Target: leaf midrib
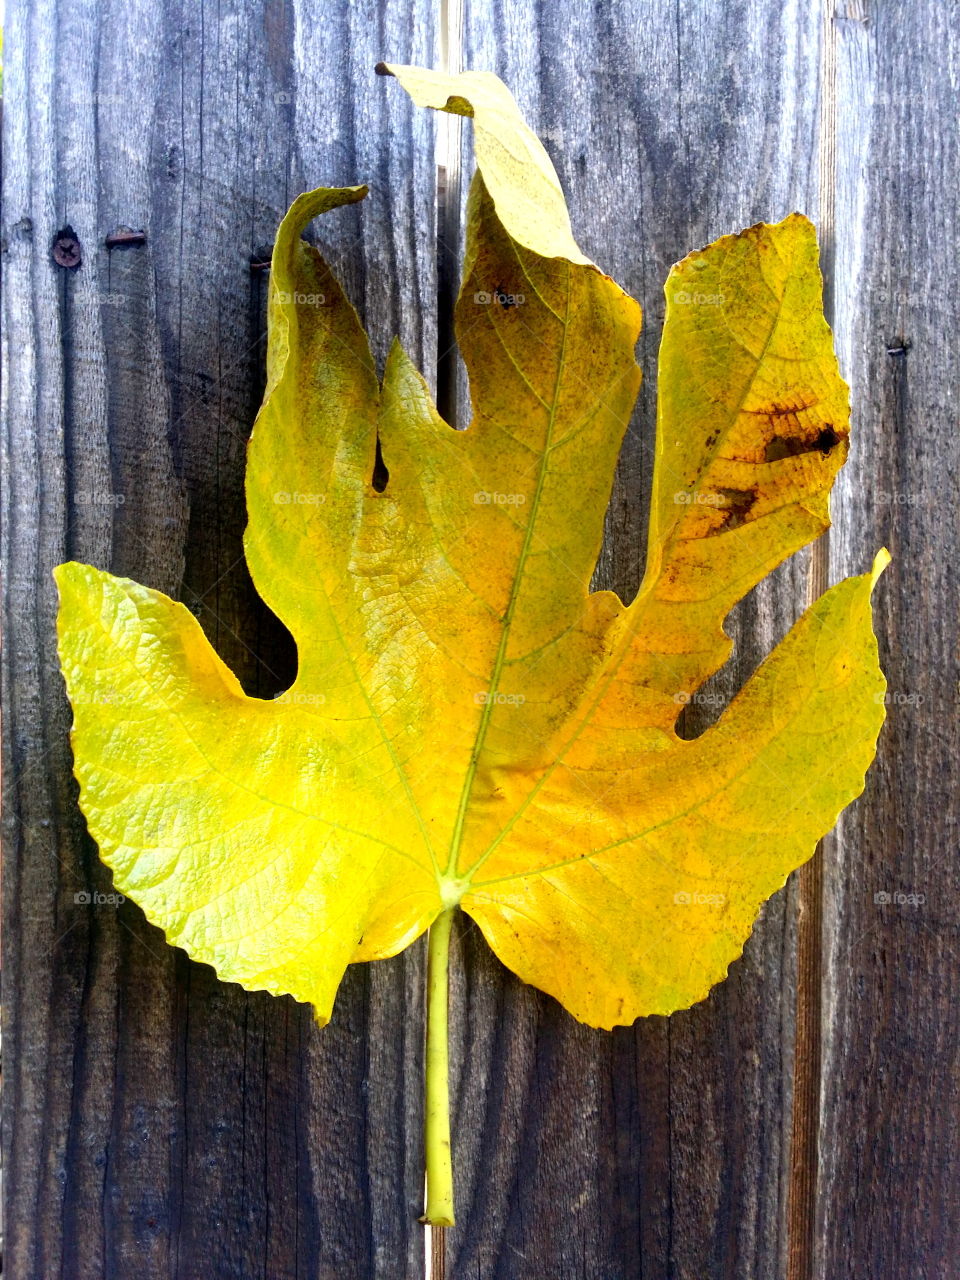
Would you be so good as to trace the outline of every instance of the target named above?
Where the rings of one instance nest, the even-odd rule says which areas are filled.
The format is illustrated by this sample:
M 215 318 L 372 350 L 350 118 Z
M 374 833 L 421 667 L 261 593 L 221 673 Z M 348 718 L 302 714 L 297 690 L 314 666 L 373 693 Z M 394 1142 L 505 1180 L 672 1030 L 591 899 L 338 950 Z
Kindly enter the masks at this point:
M 496 703 L 494 699 L 505 663 L 508 641 L 537 520 L 545 483 L 553 433 L 556 422 L 562 381 L 566 368 L 566 351 L 570 320 L 570 294 L 571 266 L 567 263 L 565 310 L 562 322 L 562 340 L 558 358 L 556 378 L 535 490 L 522 546 L 519 554 L 485 701 L 464 781 L 451 842 L 447 866 L 441 881 L 455 882 L 466 817 L 472 797 L 480 760 Z

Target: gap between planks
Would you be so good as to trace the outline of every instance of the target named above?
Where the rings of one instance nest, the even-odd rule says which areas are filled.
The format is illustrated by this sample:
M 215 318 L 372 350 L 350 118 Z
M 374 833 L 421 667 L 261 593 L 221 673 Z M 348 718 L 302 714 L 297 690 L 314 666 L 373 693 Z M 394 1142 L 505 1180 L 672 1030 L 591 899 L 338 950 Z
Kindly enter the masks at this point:
M 816 1280 L 818 1260 L 816 1242 L 822 1075 L 823 841 L 819 842 L 813 857 L 798 871 L 797 976 L 788 1209 L 786 1280 Z M 822 0 L 821 43 L 819 71 L 818 182 L 820 259 L 824 285 L 824 313 L 835 331 L 836 83 L 837 48 L 833 0 Z M 827 589 L 829 578 L 829 529 L 813 544 L 809 567 L 807 605 L 812 604 Z
M 459 282 L 461 238 L 462 148 L 462 117 L 441 112 L 438 116 L 436 152 L 437 312 L 436 404 L 438 413 L 452 427 L 458 427 L 458 370 L 454 328 L 454 314 Z M 456 74 L 462 69 L 463 47 L 463 0 L 440 0 L 438 41 L 440 68 L 448 74 Z M 446 1228 L 424 1224 L 424 1280 L 446 1280 Z M 426 1035 L 426 1021 L 424 1017 L 424 1039 Z

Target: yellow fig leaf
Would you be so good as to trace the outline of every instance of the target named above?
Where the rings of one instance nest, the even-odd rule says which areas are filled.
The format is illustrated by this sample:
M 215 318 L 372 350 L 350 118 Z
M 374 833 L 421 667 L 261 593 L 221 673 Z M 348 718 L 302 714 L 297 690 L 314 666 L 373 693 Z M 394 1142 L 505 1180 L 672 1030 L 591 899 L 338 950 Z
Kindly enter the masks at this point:
M 805 613 L 711 728 L 690 742 L 674 731 L 683 702 L 730 656 L 723 620 L 733 605 L 774 567 L 829 526 L 828 493 L 847 450 L 849 407 L 823 311 L 815 229 L 799 214 L 725 237 L 671 270 L 660 359 L 657 446 L 646 575 L 633 603 L 589 589 L 620 444 L 638 389 L 639 306 L 578 251 L 554 167 L 496 76 L 388 67 L 418 104 L 473 116 L 478 166 L 469 197 L 464 279 L 455 317 L 475 414 L 465 432 L 441 421 L 422 377 L 396 342 L 379 380 L 364 331 L 325 261 L 300 235 L 312 217 L 363 198 L 366 188 L 322 189 L 298 197 L 280 226 L 272 259 L 267 390 L 248 451 L 246 557 L 258 592 L 294 635 L 300 660 L 295 684 L 272 702 L 247 696 L 187 610 L 158 592 L 79 563 L 58 567 L 60 657 L 74 713 L 73 744 L 83 812 L 117 883 L 174 942 L 229 980 L 310 1001 L 325 1022 L 347 963 L 391 956 L 431 929 L 431 1018 L 446 1019 L 441 983 L 451 910 L 468 911 L 505 964 L 592 1026 L 609 1027 L 700 1001 L 739 955 L 760 908 L 862 789 L 885 711 L 869 598 L 888 556 L 881 550 L 871 572 L 839 582 Z M 443 1182 L 445 1047 L 427 1046 L 435 1078 L 432 1181 Z M 378 442 L 390 478 L 381 492 L 372 485 Z M 432 1204 L 431 1221 L 452 1221 L 450 1198 Z

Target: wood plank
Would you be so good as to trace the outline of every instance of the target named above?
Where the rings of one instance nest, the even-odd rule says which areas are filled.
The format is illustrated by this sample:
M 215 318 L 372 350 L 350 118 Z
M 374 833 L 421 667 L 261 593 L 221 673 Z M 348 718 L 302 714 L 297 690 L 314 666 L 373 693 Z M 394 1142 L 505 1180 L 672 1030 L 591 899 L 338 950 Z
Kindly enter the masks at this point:
M 956 246 L 960 237 L 960 142 L 957 124 L 957 69 L 960 64 L 960 10 L 956 4 L 897 5 L 879 0 L 837 6 L 837 260 L 838 340 L 855 407 L 854 449 L 844 475 L 831 546 L 831 576 L 863 571 L 878 545 L 887 544 L 894 560 L 878 590 L 875 614 L 889 686 L 888 717 L 863 801 L 842 820 L 836 860 L 827 865 L 825 901 L 825 1066 L 817 1275 L 931 1278 L 955 1274 L 960 1251 L 960 1016 L 955 995 L 960 974 L 956 761 L 960 755 L 958 714 L 958 440 L 960 295 L 956 287 Z M 876 894 L 923 895 L 923 902 L 881 901 Z
M 251 692 L 277 692 L 295 669 L 290 639 L 257 601 L 241 562 L 243 444 L 262 392 L 264 274 L 248 271 L 290 198 L 307 185 L 371 180 L 372 200 L 319 229 L 383 353 L 395 330 L 431 379 L 436 365 L 433 122 L 371 73 L 376 60 L 435 62 L 433 6 L 168 3 L 155 8 L 15 1 L 8 19 L 5 171 L 4 528 L 7 592 L 5 895 L 7 1270 L 15 1276 L 420 1276 L 421 952 L 349 972 L 330 1028 L 317 1032 L 305 1008 L 226 985 L 170 948 L 134 907 L 74 903 L 75 892 L 112 889 L 77 814 L 66 736 L 69 720 L 52 644 L 52 564 L 75 555 L 183 596 Z M 453 999 L 459 1225 L 445 1243 L 450 1276 L 768 1277 L 948 1275 L 960 1241 L 957 1195 L 957 1021 L 956 812 L 947 767 L 956 754 L 956 519 L 958 364 L 950 252 L 957 239 L 956 6 L 849 0 L 821 42 L 821 13 L 796 3 L 660 7 L 648 2 L 538 7 L 469 0 L 464 64 L 499 71 L 556 159 L 583 247 L 645 303 L 644 387 L 621 464 L 597 581 L 630 597 L 640 576 L 649 489 L 661 285 L 671 260 L 724 232 L 798 207 L 823 221 L 841 356 L 857 405 L 853 454 L 836 494 L 830 557 L 803 555 L 763 585 L 733 616 L 737 658 L 705 691 L 722 704 L 790 623 L 812 584 L 862 570 L 881 540 L 895 553 L 877 611 L 893 696 L 878 769 L 816 870 L 773 900 L 730 979 L 694 1010 L 608 1035 L 588 1030 L 502 970 L 469 923 L 458 932 Z M 53 264 L 50 243 L 69 227 L 83 256 L 76 272 Z M 820 907 L 824 912 L 823 1093 L 818 1086 Z M 103 239 L 123 223 L 146 231 L 146 243 L 107 250 Z M 923 894 L 923 903 L 876 903 L 875 893 Z M 711 715 L 701 706 L 687 718 L 692 733 Z
M 769 903 L 742 959 L 706 1002 L 669 1019 L 652 1018 L 610 1035 L 580 1027 L 551 1000 L 519 984 L 493 959 L 470 925 L 461 933 L 462 974 L 454 994 L 457 1077 L 457 1179 L 461 1218 L 446 1244 L 451 1275 L 635 1278 L 774 1277 L 786 1274 L 796 970 L 796 885 Z M 581 246 L 645 305 L 645 330 L 639 350 L 645 380 L 621 460 L 597 582 L 630 598 L 640 581 L 649 495 L 663 281 L 671 262 L 719 235 L 799 208 L 816 218 L 819 206 L 817 89 L 821 25 L 818 11 L 796 3 L 665 7 L 651 3 L 525 5 L 468 0 L 464 65 L 498 72 L 511 87 L 557 163 Z M 736 658 L 704 691 L 724 703 L 806 604 L 811 557 L 803 553 L 754 592 L 727 624 L 737 642 Z M 709 703 L 687 719 L 690 733 L 710 719 Z
M 154 6 L 14 2 L 7 16 L 5 175 L 5 524 L 7 671 L 4 698 L 8 778 L 4 988 L 7 1271 L 24 1280 L 55 1276 L 410 1277 L 422 1274 L 420 1116 L 421 948 L 399 960 L 350 972 L 330 1027 L 318 1032 L 307 1008 L 223 984 L 167 945 L 134 906 L 75 905 L 75 892 L 112 888 L 78 815 L 67 740 L 69 717 L 54 654 L 52 565 L 74 556 L 183 597 L 249 690 L 267 696 L 290 680 L 295 660 L 289 638 L 256 600 L 241 559 L 243 446 L 262 392 L 264 275 L 250 272 L 249 255 L 268 245 L 287 202 L 306 186 L 371 180 L 372 201 L 321 228 L 382 352 L 397 329 L 416 359 L 434 356 L 433 122 L 373 76 L 377 60 L 433 61 L 433 0 L 354 7 L 339 4 L 170 2 Z M 69 223 L 81 245 L 82 264 L 73 272 L 52 263 L 51 241 Z M 104 238 L 122 224 L 146 231 L 145 244 L 107 250 Z

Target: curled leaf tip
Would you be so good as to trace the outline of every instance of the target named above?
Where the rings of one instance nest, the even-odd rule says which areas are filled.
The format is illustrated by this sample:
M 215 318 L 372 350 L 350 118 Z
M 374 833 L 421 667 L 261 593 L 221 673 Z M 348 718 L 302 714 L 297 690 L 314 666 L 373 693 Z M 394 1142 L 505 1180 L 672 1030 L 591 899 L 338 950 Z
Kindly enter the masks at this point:
M 891 553 L 884 545 L 877 552 L 874 559 L 871 574 L 871 587 L 875 586 L 880 577 L 892 561 Z
M 593 266 L 576 245 L 559 179 L 546 149 L 524 119 L 510 91 L 492 72 L 468 71 L 452 74 L 410 66 L 389 64 L 386 71 L 394 76 L 416 105 L 473 118 L 477 166 L 501 223 L 514 241 L 544 257 L 564 258 L 574 264 Z

